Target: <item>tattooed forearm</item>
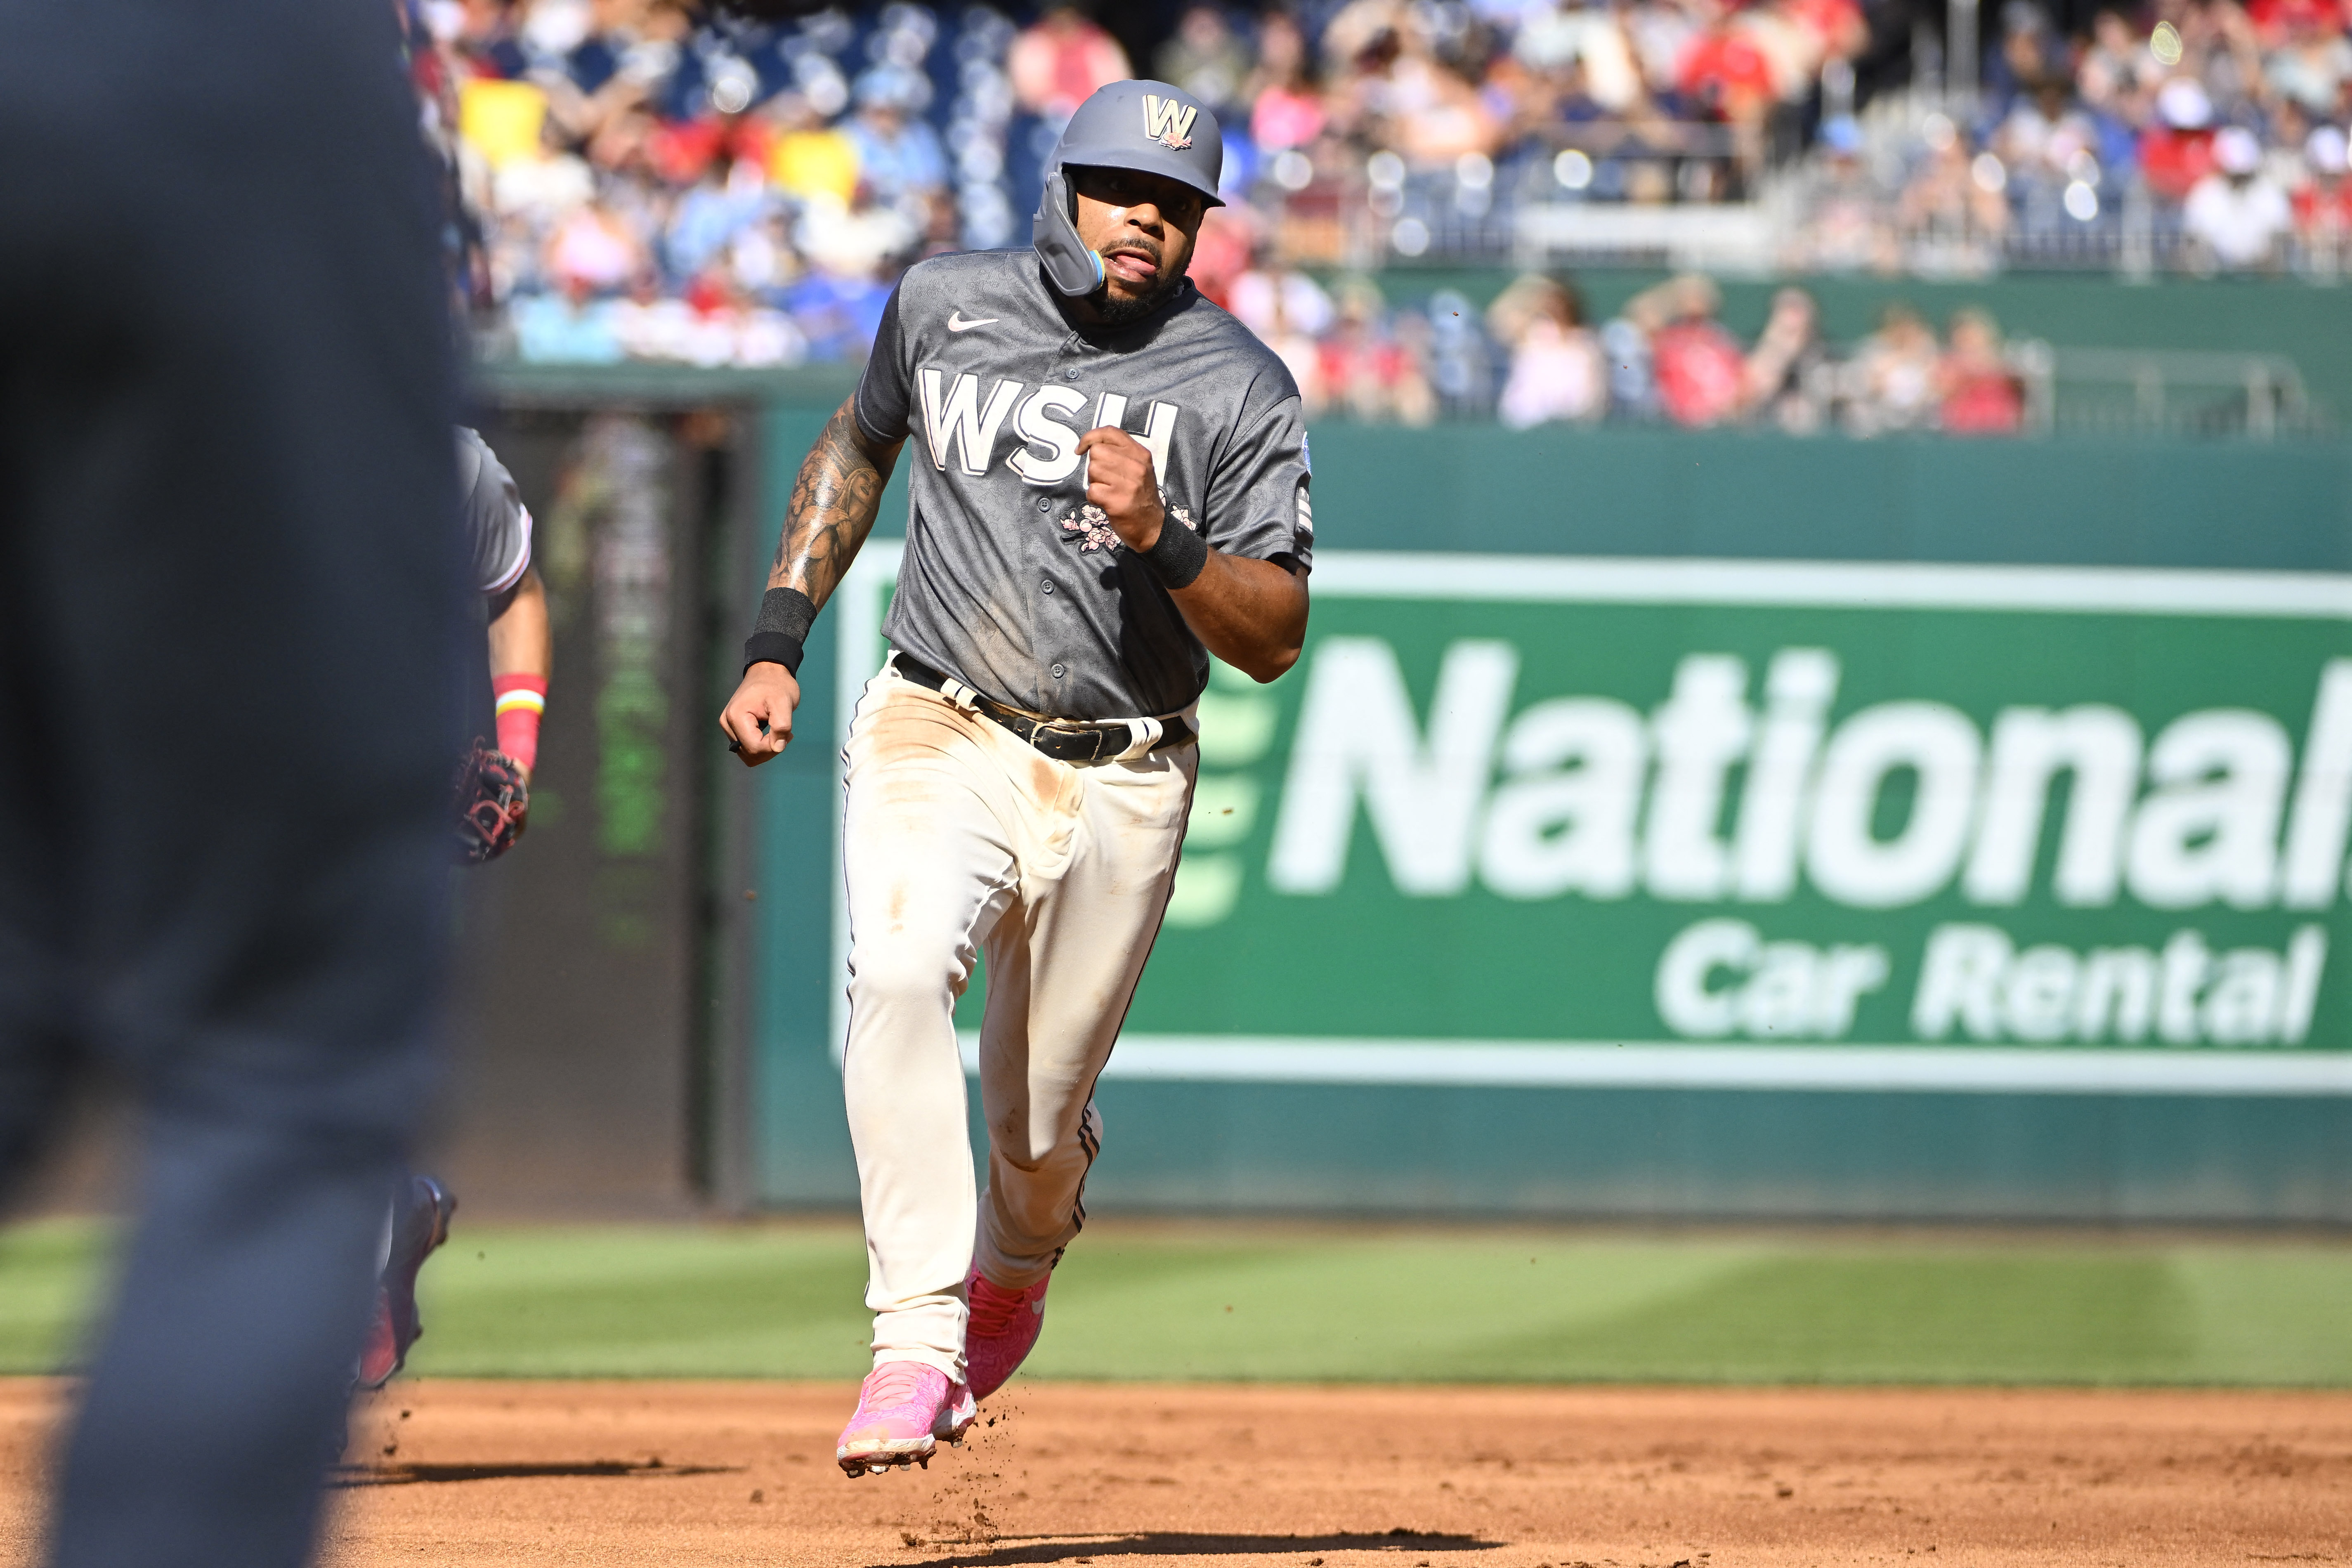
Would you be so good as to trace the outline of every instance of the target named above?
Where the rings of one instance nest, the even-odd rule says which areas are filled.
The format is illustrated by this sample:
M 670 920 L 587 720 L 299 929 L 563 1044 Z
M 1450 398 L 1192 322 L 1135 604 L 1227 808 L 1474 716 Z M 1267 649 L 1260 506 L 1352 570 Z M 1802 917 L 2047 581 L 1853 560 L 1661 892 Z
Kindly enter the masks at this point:
M 802 465 L 789 502 L 779 549 L 767 582 L 770 588 L 793 588 L 822 607 L 845 574 L 876 520 L 880 498 L 894 467 L 900 443 L 877 447 L 856 425 L 851 398 L 835 413 Z

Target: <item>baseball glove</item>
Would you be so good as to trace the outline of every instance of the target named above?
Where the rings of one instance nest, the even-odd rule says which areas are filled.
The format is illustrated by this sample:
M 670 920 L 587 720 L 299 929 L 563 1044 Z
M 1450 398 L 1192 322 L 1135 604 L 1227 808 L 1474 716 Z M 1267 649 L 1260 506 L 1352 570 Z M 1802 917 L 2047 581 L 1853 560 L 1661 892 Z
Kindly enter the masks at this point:
M 518 763 L 478 738 L 458 770 L 454 795 L 455 826 L 454 852 L 457 864 L 475 865 L 495 858 L 512 847 L 525 830 L 529 803 L 529 789 Z

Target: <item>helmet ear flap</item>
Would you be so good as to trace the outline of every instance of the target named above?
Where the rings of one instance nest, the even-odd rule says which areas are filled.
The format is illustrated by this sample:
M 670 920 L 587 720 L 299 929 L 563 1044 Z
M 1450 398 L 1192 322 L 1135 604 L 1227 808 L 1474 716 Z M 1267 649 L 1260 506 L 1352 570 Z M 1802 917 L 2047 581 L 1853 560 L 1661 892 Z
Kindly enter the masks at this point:
M 1100 256 L 1082 242 L 1074 223 L 1076 197 L 1061 167 L 1057 166 L 1046 174 L 1038 209 L 1033 219 L 1033 242 L 1052 288 L 1066 298 L 1079 298 L 1092 293 L 1104 283 L 1105 275 Z

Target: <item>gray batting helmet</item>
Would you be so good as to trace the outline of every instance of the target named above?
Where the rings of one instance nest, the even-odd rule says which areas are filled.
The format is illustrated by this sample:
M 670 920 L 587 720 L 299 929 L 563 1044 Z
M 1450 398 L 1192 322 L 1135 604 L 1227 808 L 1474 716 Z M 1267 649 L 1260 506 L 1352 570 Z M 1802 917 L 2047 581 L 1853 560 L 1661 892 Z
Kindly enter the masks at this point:
M 1100 259 L 1076 237 L 1064 168 L 1068 165 L 1121 168 L 1164 176 L 1198 190 L 1208 205 L 1223 205 L 1216 192 L 1222 171 L 1222 134 L 1214 115 L 1190 94 L 1168 83 L 1131 79 L 1100 88 L 1074 112 L 1049 162 L 1040 207 L 1033 221 L 1033 240 L 1055 289 L 1071 298 L 1088 294 L 1103 281 Z

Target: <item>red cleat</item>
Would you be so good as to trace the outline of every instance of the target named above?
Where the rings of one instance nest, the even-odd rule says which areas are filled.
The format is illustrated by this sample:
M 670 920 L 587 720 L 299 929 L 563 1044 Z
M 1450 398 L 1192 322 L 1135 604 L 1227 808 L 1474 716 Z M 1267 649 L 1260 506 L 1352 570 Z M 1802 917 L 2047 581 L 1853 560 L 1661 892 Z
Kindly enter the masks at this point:
M 966 1350 L 967 1374 L 974 1401 L 984 1399 L 1003 1386 L 1024 1362 L 1041 1334 L 1044 1303 L 1051 1276 L 1024 1289 L 1013 1290 L 993 1284 L 975 1267 L 967 1279 L 969 1312 Z

